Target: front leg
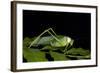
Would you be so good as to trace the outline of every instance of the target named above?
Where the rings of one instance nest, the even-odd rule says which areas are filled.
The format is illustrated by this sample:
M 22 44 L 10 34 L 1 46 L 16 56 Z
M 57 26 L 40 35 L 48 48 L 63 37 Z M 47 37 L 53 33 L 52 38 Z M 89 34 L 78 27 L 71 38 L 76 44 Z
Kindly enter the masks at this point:
M 69 44 L 66 44 L 66 45 L 63 51 L 64 53 L 65 55 L 68 48 Z

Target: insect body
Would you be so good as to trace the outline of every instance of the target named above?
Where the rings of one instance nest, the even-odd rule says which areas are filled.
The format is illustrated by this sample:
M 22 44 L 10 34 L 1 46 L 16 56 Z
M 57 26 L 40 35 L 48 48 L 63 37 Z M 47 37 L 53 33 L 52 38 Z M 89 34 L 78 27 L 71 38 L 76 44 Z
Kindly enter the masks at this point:
M 32 46 L 41 45 L 45 46 L 41 49 L 49 49 L 54 50 L 54 48 L 62 48 L 63 46 L 64 50 L 65 51 L 73 45 L 74 40 L 67 36 L 59 35 L 58 35 L 54 32 L 52 28 L 50 28 L 46 30 L 42 33 L 34 40 L 32 41 L 29 47 L 30 48 Z M 42 35 L 46 34 L 44 33 L 48 33 L 51 35 L 49 36 L 42 37 Z

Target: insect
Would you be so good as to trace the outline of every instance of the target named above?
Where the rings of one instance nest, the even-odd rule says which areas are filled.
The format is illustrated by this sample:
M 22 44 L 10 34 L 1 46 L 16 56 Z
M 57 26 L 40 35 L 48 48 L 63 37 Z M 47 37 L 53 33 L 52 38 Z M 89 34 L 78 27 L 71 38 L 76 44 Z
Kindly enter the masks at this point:
M 67 49 L 71 47 L 73 44 L 74 40 L 67 36 L 61 35 L 57 35 L 52 28 L 48 28 L 50 29 L 43 30 L 45 31 L 43 32 L 33 40 L 29 46 L 29 48 L 33 46 L 36 46 L 41 45 L 45 47 L 41 48 L 41 50 L 48 49 L 53 50 L 57 49 L 55 50 L 59 49 L 62 49 L 64 53 L 66 50 L 67 52 Z M 51 36 L 42 36 L 46 33 L 47 33 Z

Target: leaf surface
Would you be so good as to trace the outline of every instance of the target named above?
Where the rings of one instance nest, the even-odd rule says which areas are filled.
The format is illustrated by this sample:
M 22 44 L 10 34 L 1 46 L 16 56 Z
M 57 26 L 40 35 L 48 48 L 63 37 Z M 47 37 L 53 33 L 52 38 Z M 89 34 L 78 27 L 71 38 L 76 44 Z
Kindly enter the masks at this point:
M 91 58 L 89 50 L 88 50 L 81 48 L 72 48 L 66 52 L 66 56 L 71 58 L 84 59 L 90 59 Z
M 69 60 L 69 58 L 68 58 L 63 54 L 56 52 L 52 52 L 51 50 L 50 54 L 54 59 L 54 61 L 60 61 Z
M 47 61 L 47 59 L 45 57 L 45 52 L 41 52 L 38 48 L 34 49 L 35 48 L 28 48 L 31 42 L 31 40 L 35 39 L 33 38 L 31 39 L 27 37 L 25 39 L 24 37 L 23 46 L 23 53 L 24 57 L 27 61 L 28 62 L 38 62 Z
M 81 48 L 71 48 L 70 50 L 66 51 L 66 54 L 75 55 L 82 55 L 82 56 L 90 54 L 89 50 L 88 50 Z
M 45 52 L 38 51 L 34 49 L 26 48 L 25 47 L 23 51 L 24 57 L 28 62 L 40 62 L 47 61 L 47 59 L 45 57 Z

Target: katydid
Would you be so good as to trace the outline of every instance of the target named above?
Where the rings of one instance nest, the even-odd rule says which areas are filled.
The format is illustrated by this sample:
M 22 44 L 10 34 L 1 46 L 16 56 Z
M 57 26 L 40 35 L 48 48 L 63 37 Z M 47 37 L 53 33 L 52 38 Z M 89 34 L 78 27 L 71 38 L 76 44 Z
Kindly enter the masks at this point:
M 56 48 L 59 48 L 64 47 L 64 51 L 63 49 L 64 52 L 68 50 L 67 49 L 71 47 L 73 44 L 74 40 L 67 36 L 62 35 L 58 35 L 54 32 L 52 28 L 48 28 L 50 29 L 43 30 L 45 31 L 43 32 L 33 40 L 29 46 L 29 48 L 32 46 L 39 45 L 43 45 L 45 46 L 41 49 L 46 49 L 46 48 L 54 50 L 52 49 Z M 46 37 L 42 36 L 46 33 L 47 33 L 51 36 L 44 36 Z

